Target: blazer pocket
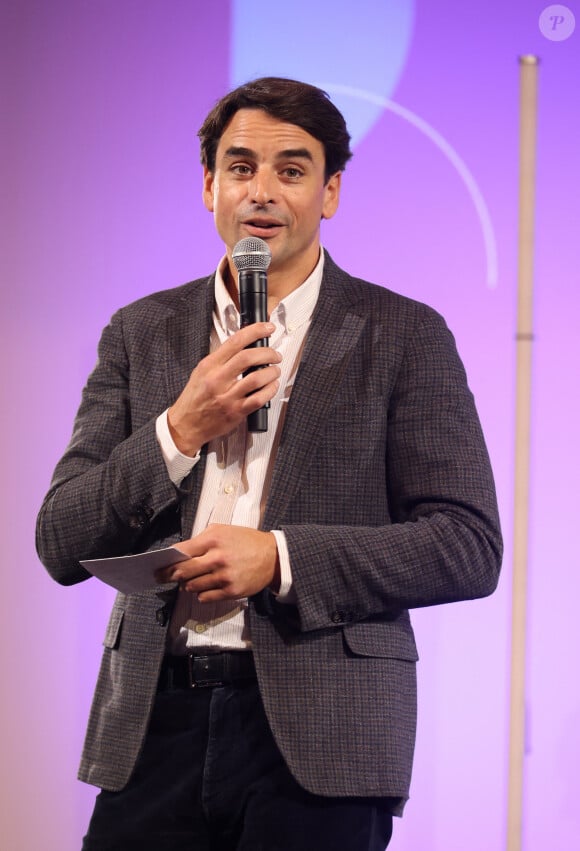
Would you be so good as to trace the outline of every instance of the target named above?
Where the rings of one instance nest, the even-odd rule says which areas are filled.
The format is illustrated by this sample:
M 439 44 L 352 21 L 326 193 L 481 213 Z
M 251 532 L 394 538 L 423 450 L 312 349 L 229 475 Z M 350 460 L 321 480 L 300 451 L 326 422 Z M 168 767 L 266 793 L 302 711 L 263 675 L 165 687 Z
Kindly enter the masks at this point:
M 394 658 L 416 662 L 418 657 L 414 636 L 410 628 L 405 628 L 396 622 L 368 622 L 366 623 L 356 623 L 343 628 L 343 637 L 348 649 L 353 653 L 360 656 L 383 658 Z
M 125 612 L 121 606 L 115 605 L 112 610 L 106 631 L 103 643 L 106 648 L 113 649 L 117 648 L 120 640 L 121 630 Z

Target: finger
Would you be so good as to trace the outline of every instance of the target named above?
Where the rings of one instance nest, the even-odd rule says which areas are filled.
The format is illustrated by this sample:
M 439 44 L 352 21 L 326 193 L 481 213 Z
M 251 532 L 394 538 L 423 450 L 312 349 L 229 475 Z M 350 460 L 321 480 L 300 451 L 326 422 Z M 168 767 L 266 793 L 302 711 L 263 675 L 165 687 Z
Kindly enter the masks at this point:
M 195 593 L 199 602 L 204 603 L 218 602 L 228 600 L 243 600 L 247 595 L 243 593 L 235 591 L 231 586 L 225 585 L 222 587 L 211 586 L 206 589 L 201 589 L 199 584 L 200 580 L 194 580 L 180 587 L 183 592 Z
M 282 357 L 279 352 L 268 347 L 255 348 L 245 349 L 237 353 L 228 361 L 220 367 L 221 376 L 231 384 L 238 381 L 241 377 L 269 366 L 277 366 L 282 361 Z
M 218 355 L 217 360 L 224 362 L 228 361 L 236 354 L 240 352 L 259 340 L 265 338 L 269 338 L 275 329 L 274 324 L 267 322 L 261 322 L 252 324 L 240 329 L 233 334 L 218 348 L 214 354 Z
M 241 399 L 278 381 L 281 374 L 280 368 L 276 365 L 269 365 L 247 373 L 244 377 L 239 379 L 231 390 L 232 397 L 236 397 Z
M 199 557 L 195 557 L 158 569 L 155 573 L 155 578 L 158 583 L 176 582 L 182 582 L 190 579 L 210 572 L 213 565 L 210 559 Z M 181 542 L 179 548 L 181 552 L 186 552 L 186 547 L 197 547 L 196 539 L 190 539 L 189 541 Z
M 178 570 L 175 565 L 172 565 L 167 567 L 161 568 L 155 571 L 154 575 L 157 583 L 162 584 L 173 582 L 178 582 L 182 577 L 181 573 Z
M 154 577 L 158 583 L 165 583 L 175 581 L 174 577 L 177 570 L 180 565 L 186 563 L 185 561 L 180 562 L 176 560 L 176 562 L 158 569 L 154 571 Z M 187 552 L 187 548 L 190 542 L 186 541 L 173 545 L 174 549 L 187 555 L 191 555 Z
M 202 532 L 194 537 L 181 541 L 173 546 L 191 559 L 200 557 L 207 553 L 210 544 L 206 540 L 206 535 Z M 177 562 L 171 567 L 177 567 L 186 564 L 186 560 L 185 561 Z
M 160 584 L 164 584 L 168 583 L 172 581 L 170 573 L 171 568 L 160 568 L 154 572 L 154 576 L 156 583 Z
M 225 601 L 225 600 L 240 599 L 238 596 L 232 595 L 221 589 L 212 590 L 198 593 L 198 601 L 202 603 L 209 603 Z
M 253 412 L 263 407 L 272 400 L 278 391 L 280 383 L 276 382 L 267 387 L 253 393 L 248 396 L 242 401 L 240 409 L 243 417 L 246 417 Z
M 218 578 L 215 574 L 205 574 L 180 583 L 181 587 L 186 591 L 198 594 L 210 591 L 217 591 L 226 594 L 226 584 Z
M 216 566 L 213 560 L 208 556 L 203 556 L 190 559 L 174 566 L 172 577 L 172 581 L 177 581 L 182 583 L 205 576 L 211 576 Z

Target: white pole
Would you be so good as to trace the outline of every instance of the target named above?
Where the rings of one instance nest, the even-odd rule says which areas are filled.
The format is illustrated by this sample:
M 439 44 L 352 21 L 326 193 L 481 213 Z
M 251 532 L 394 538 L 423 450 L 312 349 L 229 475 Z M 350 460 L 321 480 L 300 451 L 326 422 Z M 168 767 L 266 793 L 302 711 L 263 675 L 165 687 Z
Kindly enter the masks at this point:
M 527 576 L 531 385 L 532 381 L 534 217 L 538 57 L 532 56 L 521 56 L 520 61 L 520 170 L 519 193 L 519 263 L 518 284 L 516 394 L 513 556 L 511 690 L 507 836 L 507 851 L 519 851 L 522 847 L 522 826 L 526 707 L 525 702 Z

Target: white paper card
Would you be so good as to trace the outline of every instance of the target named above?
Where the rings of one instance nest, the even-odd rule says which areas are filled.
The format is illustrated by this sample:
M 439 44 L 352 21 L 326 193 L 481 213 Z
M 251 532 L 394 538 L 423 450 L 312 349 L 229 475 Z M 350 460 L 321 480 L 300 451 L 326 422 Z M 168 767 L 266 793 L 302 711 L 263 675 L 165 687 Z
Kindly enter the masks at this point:
M 85 569 L 105 583 L 126 594 L 135 593 L 159 586 L 154 574 L 156 570 L 187 559 L 190 557 L 174 547 L 169 547 L 164 549 L 133 555 L 101 559 L 86 560 L 79 562 Z

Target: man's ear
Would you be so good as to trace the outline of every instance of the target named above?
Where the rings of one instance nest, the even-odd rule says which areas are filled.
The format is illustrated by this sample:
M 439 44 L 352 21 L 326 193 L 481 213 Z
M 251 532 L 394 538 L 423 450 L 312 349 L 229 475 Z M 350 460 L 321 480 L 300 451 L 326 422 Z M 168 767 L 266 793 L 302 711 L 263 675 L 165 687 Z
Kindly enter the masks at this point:
M 209 212 L 214 212 L 214 174 L 209 170 L 207 166 L 204 166 L 203 173 L 203 184 L 202 197 L 204 205 Z
M 330 177 L 324 188 L 325 197 L 323 201 L 322 214 L 322 219 L 329 219 L 337 212 L 339 202 L 342 172 L 337 172 Z

